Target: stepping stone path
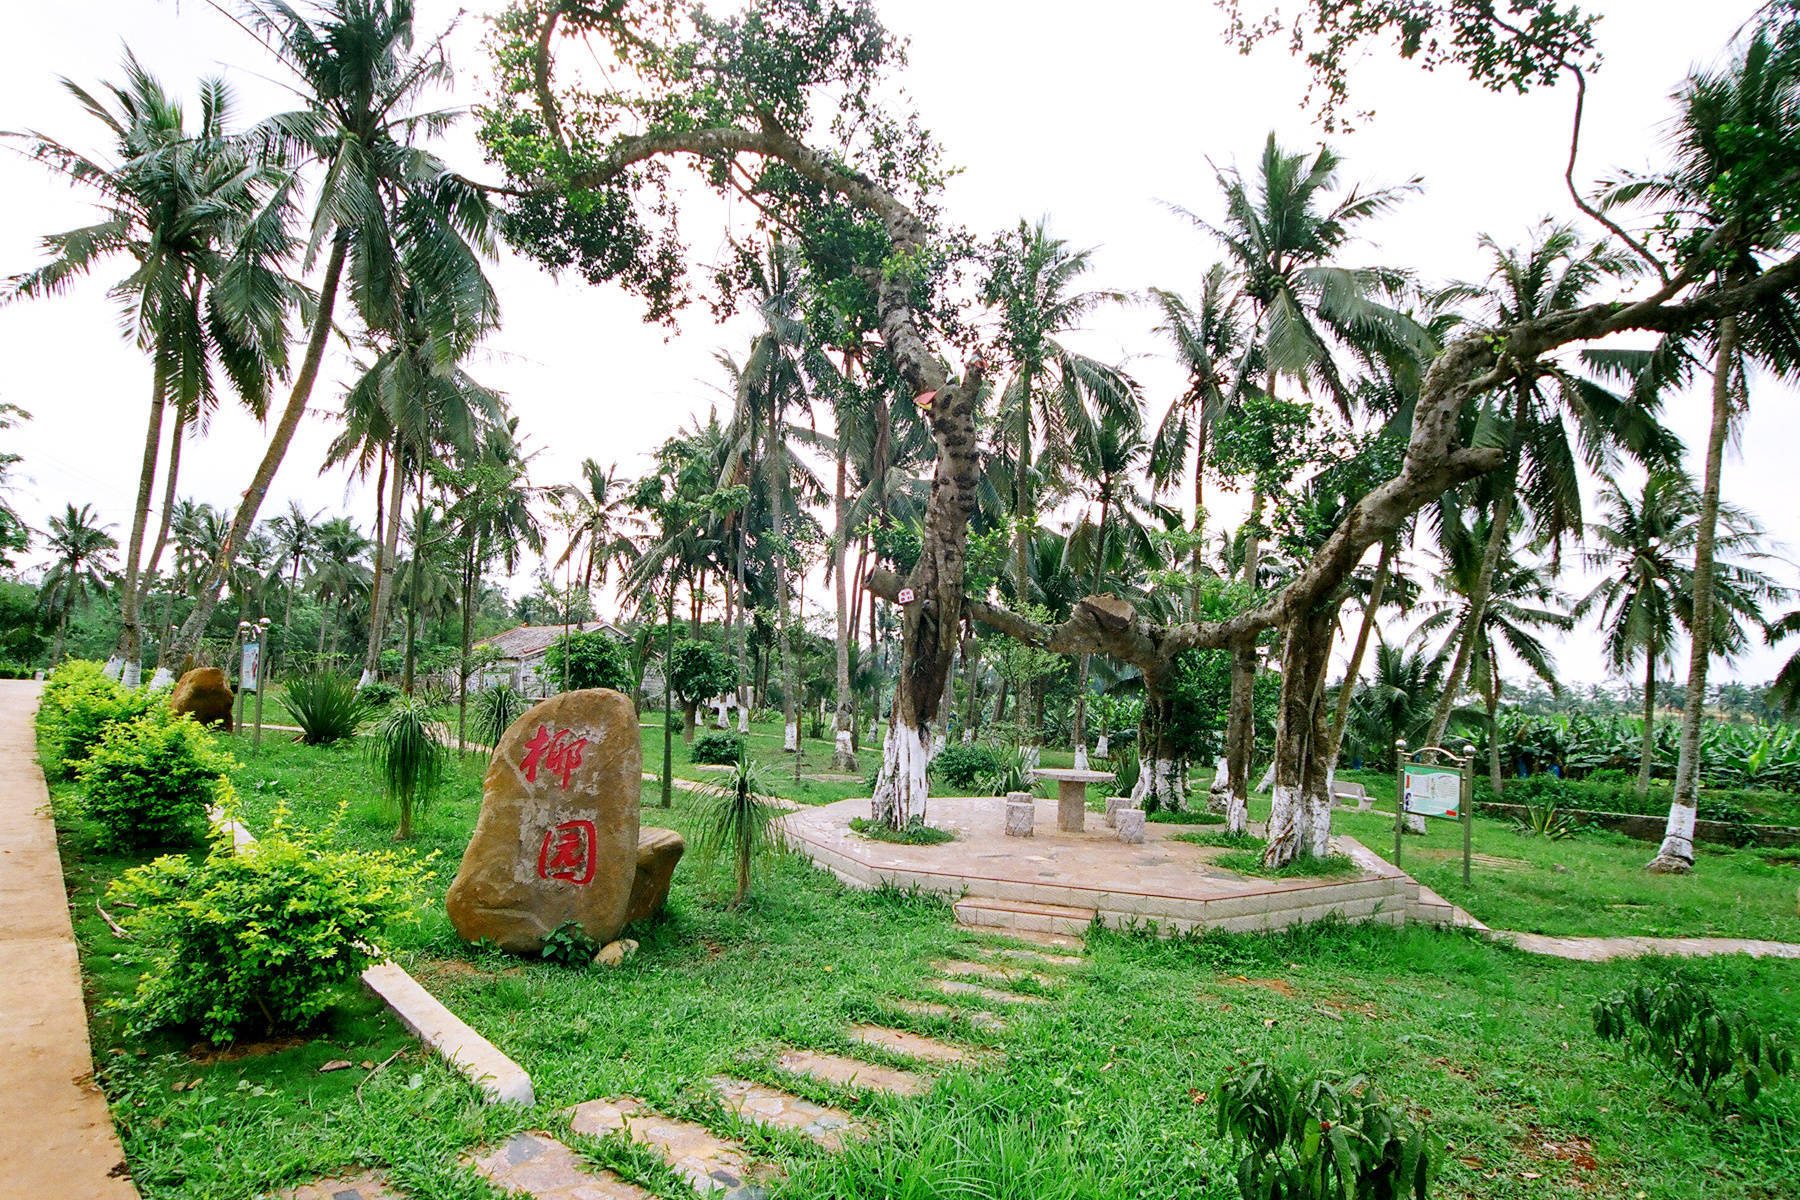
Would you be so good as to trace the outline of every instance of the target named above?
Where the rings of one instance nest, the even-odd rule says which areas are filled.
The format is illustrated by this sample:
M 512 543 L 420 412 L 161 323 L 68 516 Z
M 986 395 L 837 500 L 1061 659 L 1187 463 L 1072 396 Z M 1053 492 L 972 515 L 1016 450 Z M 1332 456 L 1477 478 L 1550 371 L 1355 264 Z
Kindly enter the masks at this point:
M 763 1084 L 721 1076 L 709 1080 L 722 1102 L 744 1120 L 767 1128 L 794 1130 L 827 1150 L 835 1152 L 841 1149 L 846 1136 L 861 1137 L 866 1135 L 866 1129 L 846 1112 L 815 1103 Z
M 889 998 L 886 1003 L 897 1010 L 914 1015 L 946 1018 L 965 1021 L 979 1029 L 998 1031 L 1007 1028 L 1008 1024 L 1003 1018 L 985 1010 L 959 1008 L 939 1003 L 901 998 Z
M 653 1149 L 701 1195 L 721 1194 L 725 1200 L 748 1199 L 762 1194 L 751 1178 L 773 1176 L 772 1167 L 759 1171 L 750 1164 L 740 1143 L 720 1138 L 700 1124 L 660 1115 L 632 1096 L 591 1101 L 566 1110 L 574 1132 L 600 1137 L 623 1131 L 630 1140 Z
M 903 1096 L 917 1095 L 929 1089 L 929 1082 L 913 1072 L 872 1064 L 839 1055 L 809 1050 L 798 1050 L 782 1053 L 775 1062 L 781 1070 L 854 1091 L 880 1091 Z
M 952 960 L 932 963 L 934 967 L 947 975 L 977 978 L 1005 985 L 1009 985 L 1021 979 L 1028 979 L 1045 988 L 1053 988 L 1056 982 L 1043 974 L 1020 968 L 1011 968 L 996 964 L 991 965 L 967 960 Z
M 937 980 L 934 985 L 938 991 L 954 995 L 973 995 L 993 1002 L 1009 1004 L 1043 1004 L 1049 1002 L 1046 997 L 1003 991 L 954 978 Z
M 401 1195 L 387 1187 L 384 1177 L 374 1172 L 362 1172 L 352 1176 L 323 1179 L 280 1194 L 283 1200 L 404 1200 Z
M 981 1061 L 975 1054 L 961 1048 L 921 1035 L 902 1030 L 865 1024 L 852 1027 L 847 1033 L 850 1040 L 859 1044 L 877 1047 L 923 1061 L 944 1065 L 975 1065 Z M 934 1006 L 950 1011 L 947 1006 Z
M 650 1200 L 651 1194 L 602 1168 L 584 1168 L 576 1153 L 544 1132 L 518 1133 L 489 1153 L 467 1160 L 473 1169 L 502 1190 L 531 1196 L 536 1200 Z
M 998 957 L 1041 964 L 1048 966 L 1078 967 L 1084 964 L 1086 959 L 1076 955 L 1053 954 L 1035 950 L 1006 947 L 996 948 L 978 947 L 976 951 L 991 957 Z

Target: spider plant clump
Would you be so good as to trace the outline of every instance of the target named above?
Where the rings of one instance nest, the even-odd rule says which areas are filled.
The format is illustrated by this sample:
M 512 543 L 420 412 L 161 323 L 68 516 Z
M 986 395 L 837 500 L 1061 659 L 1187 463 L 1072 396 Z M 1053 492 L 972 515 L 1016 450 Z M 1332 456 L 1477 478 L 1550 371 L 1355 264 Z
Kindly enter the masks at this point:
M 502 683 L 482 690 L 477 696 L 475 725 L 477 735 L 488 747 L 497 747 L 504 734 L 527 708 L 527 702 L 522 692 L 508 684 Z
M 416 698 L 404 696 L 394 701 L 371 729 L 370 745 L 388 802 L 397 808 L 398 822 L 395 840 L 408 840 L 412 837 L 414 816 L 428 806 L 443 778 L 448 751 L 428 706 Z
M 745 757 L 739 759 L 730 772 L 704 789 L 696 849 L 699 858 L 710 863 L 723 855 L 731 856 L 735 874 L 735 891 L 729 907 L 741 907 L 749 891 L 753 856 L 775 845 L 773 822 L 782 812 L 772 801 L 773 787 L 762 770 Z
M 325 745 L 354 736 L 365 715 L 366 709 L 356 685 L 349 678 L 325 673 L 296 678 L 290 681 L 280 702 L 302 731 L 299 740 L 305 745 Z

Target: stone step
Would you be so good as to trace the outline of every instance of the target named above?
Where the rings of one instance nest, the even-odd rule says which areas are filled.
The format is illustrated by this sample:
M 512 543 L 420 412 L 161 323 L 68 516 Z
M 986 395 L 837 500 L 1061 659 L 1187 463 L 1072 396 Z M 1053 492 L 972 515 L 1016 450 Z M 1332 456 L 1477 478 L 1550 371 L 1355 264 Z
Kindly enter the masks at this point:
M 965 1021 L 977 1028 L 997 1031 L 1007 1028 L 1008 1024 L 1004 1018 L 984 1010 L 955 1007 L 931 1001 L 922 1001 L 905 998 L 890 998 L 885 1002 L 896 1010 L 914 1015 L 937 1017 Z
M 280 1200 L 404 1200 L 401 1194 L 388 1187 L 384 1176 L 377 1172 L 364 1171 L 353 1175 L 321 1179 L 294 1189 L 280 1193 Z
M 1049 1002 L 1045 997 L 1003 991 L 959 979 L 941 979 L 933 982 L 937 991 L 953 995 L 970 995 L 994 1002 L 1008 1004 L 1041 1004 Z
M 981 936 L 989 943 L 1017 948 L 1030 948 L 1039 947 L 1051 950 L 1066 950 L 1073 954 L 1082 954 L 1086 948 L 1085 935 L 1076 936 L 1029 930 L 1003 928 L 990 926 L 974 926 L 958 921 L 958 927 Z
M 651 1200 L 651 1193 L 602 1168 L 585 1168 L 578 1154 L 543 1131 L 516 1134 L 488 1153 L 464 1162 L 502 1191 L 529 1196 L 537 1200 Z
M 841 1150 L 845 1137 L 866 1137 L 866 1129 L 846 1112 L 809 1101 L 780 1089 L 755 1082 L 720 1076 L 709 1081 L 722 1103 L 745 1121 L 768 1128 L 796 1131 L 828 1151 Z
M 775 1062 L 779 1069 L 853 1091 L 865 1092 L 876 1091 L 905 1096 L 917 1095 L 929 1089 L 931 1082 L 909 1071 L 873 1064 L 834 1054 L 809 1050 L 795 1050 L 782 1053 Z
M 1020 967 L 1013 967 L 998 963 L 991 964 L 964 960 L 933 961 L 933 967 L 947 975 L 980 979 L 1009 986 L 1026 978 L 1047 989 L 1054 989 L 1055 981 L 1048 976 Z
M 1084 965 L 1087 960 L 1079 955 L 1056 954 L 1030 949 L 1007 947 L 992 948 L 978 945 L 974 950 L 985 958 L 1001 958 L 1019 962 L 1039 964 L 1046 966 L 1074 968 Z
M 861 1045 L 873 1046 L 926 1062 L 942 1065 L 975 1065 L 981 1060 L 971 1051 L 918 1034 L 902 1030 L 868 1024 L 858 1024 L 846 1031 L 846 1036 L 852 1041 Z
M 1072 937 L 1084 935 L 1096 916 L 1096 909 L 1024 901 L 1004 900 L 985 897 L 966 897 L 952 906 L 957 919 L 964 926 L 1003 930 L 1010 935 L 1025 933 L 1055 934 Z
M 740 1143 L 720 1138 L 700 1124 L 659 1114 L 634 1097 L 592 1100 L 565 1111 L 575 1132 L 600 1137 L 622 1131 L 630 1140 L 653 1149 L 702 1196 L 717 1195 L 726 1200 L 749 1200 L 763 1194 L 756 1181 L 773 1174 L 772 1170 L 753 1166 Z

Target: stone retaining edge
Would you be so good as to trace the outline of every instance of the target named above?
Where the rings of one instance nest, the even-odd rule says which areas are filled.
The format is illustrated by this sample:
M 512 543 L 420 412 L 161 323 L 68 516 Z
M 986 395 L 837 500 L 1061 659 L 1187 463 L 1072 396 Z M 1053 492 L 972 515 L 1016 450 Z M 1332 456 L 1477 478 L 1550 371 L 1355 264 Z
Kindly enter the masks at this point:
M 1800 845 L 1800 829 L 1786 826 L 1755 824 L 1742 824 L 1701 819 L 1696 821 L 1695 840 L 1740 847 L 1750 842 L 1762 847 L 1786 847 Z M 1640 841 L 1661 842 L 1666 830 L 1666 815 L 1649 815 L 1559 807 L 1557 811 L 1579 824 L 1590 824 L 1621 833 Z M 1526 814 L 1528 806 L 1506 801 L 1477 801 L 1474 806 L 1476 812 L 1491 816 L 1518 817 Z
M 479 1089 L 487 1103 L 519 1104 L 528 1107 L 535 1103 L 534 1086 L 527 1072 L 430 994 L 399 965 L 385 958 L 362 973 L 363 982 L 388 1005 L 405 1027 Z M 216 828 L 231 835 L 234 849 L 240 849 L 257 841 L 243 824 L 216 811 L 211 814 Z

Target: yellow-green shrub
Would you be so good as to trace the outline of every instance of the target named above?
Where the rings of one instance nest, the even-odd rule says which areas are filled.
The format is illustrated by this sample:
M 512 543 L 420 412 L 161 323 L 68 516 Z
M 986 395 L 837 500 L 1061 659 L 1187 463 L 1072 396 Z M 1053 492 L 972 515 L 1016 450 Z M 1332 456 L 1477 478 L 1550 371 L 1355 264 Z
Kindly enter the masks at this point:
M 237 765 L 190 716 L 176 716 L 159 707 L 153 711 L 108 725 L 93 749 L 78 767 L 77 776 L 82 792 L 82 811 L 106 830 L 113 845 L 125 847 L 183 844 L 198 840 L 205 834 L 207 809 L 221 800 L 228 785 L 226 774 Z
M 108 889 L 111 898 L 137 905 L 123 920 L 149 952 L 149 961 L 132 998 L 121 1003 L 135 1032 L 164 1027 L 195 1030 L 217 1044 L 245 1035 L 307 1027 L 329 1008 L 340 985 L 357 977 L 374 959 L 371 949 L 397 920 L 414 920 L 428 861 L 394 851 L 368 853 L 331 848 L 338 822 L 316 832 L 290 826 L 279 809 L 270 828 L 258 842 L 235 852 L 223 837 L 203 860 L 170 854 L 127 872 Z
M 110 726 L 158 710 L 165 697 L 163 692 L 152 693 L 147 689 L 128 689 L 105 675 L 103 664 L 84 660 L 70 660 L 58 666 L 42 695 L 36 721 L 40 733 L 47 740 L 50 771 L 64 779 L 74 779 L 77 769 Z

